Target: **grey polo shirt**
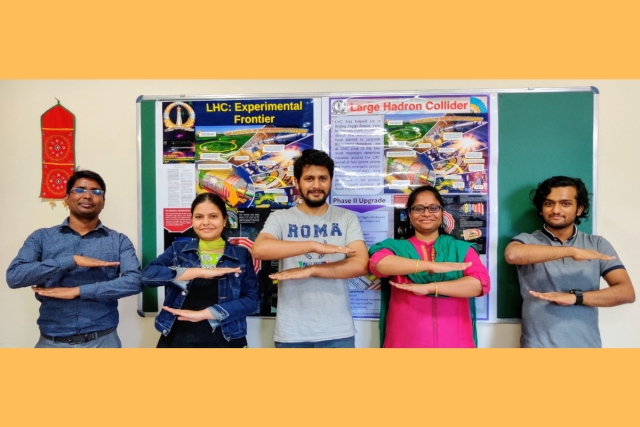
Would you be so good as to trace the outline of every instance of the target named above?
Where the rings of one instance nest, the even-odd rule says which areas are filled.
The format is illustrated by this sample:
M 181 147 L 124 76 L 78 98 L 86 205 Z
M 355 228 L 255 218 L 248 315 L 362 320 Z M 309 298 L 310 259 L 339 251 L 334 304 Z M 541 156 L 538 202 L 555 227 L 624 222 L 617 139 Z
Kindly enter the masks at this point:
M 614 260 L 600 260 L 576 261 L 569 257 L 547 262 L 517 266 L 521 294 L 523 299 L 521 347 L 561 347 L 565 348 L 584 347 L 602 347 L 598 324 L 598 311 L 597 307 L 579 306 L 563 306 L 534 297 L 529 294 L 530 290 L 541 292 L 567 292 L 573 289 L 580 289 L 584 292 L 598 290 L 600 286 L 600 278 L 613 270 L 624 267 L 611 244 L 603 237 L 584 233 L 576 229 L 573 236 L 563 243 L 544 228 L 531 234 L 521 233 L 511 240 L 526 244 L 557 246 L 570 246 L 585 249 L 592 249 L 607 255 L 616 256 Z

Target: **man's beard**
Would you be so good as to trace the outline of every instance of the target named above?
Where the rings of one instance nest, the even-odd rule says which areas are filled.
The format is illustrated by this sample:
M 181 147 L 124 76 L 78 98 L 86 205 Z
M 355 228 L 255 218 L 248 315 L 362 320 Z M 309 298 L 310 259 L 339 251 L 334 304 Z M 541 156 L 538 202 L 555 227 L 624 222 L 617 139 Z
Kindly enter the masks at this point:
M 546 220 L 544 221 L 547 228 L 555 229 L 559 230 L 573 225 L 575 221 L 569 221 L 565 219 L 565 222 L 564 222 L 560 224 L 555 224 L 555 225 L 548 222 Z
M 326 202 L 328 195 L 323 192 L 323 193 L 325 197 L 319 200 L 312 200 L 306 197 L 305 195 L 301 194 L 301 196 L 305 203 L 308 207 L 315 208 L 323 206 Z

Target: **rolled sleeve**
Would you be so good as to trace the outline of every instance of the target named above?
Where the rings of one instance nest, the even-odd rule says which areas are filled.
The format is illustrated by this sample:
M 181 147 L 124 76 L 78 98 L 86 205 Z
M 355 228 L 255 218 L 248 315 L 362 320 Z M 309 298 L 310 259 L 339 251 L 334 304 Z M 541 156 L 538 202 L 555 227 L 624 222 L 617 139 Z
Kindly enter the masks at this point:
M 369 264 L 369 269 L 371 273 L 378 277 L 383 278 L 390 277 L 387 275 L 385 275 L 377 271 L 375 267 L 384 257 L 396 255 L 389 249 L 385 248 L 376 252 L 370 257 Z
M 482 295 L 486 295 L 490 291 L 491 285 L 490 277 L 488 271 L 481 261 L 479 256 L 473 248 L 470 248 L 467 253 L 465 257 L 464 262 L 470 262 L 473 264 L 462 272 L 464 276 L 472 277 L 480 281 L 482 289 Z
M 213 307 L 208 307 L 208 309 L 215 319 L 208 319 L 208 323 L 209 323 L 213 332 L 219 326 L 220 326 L 223 319 L 222 314 L 219 312 Z

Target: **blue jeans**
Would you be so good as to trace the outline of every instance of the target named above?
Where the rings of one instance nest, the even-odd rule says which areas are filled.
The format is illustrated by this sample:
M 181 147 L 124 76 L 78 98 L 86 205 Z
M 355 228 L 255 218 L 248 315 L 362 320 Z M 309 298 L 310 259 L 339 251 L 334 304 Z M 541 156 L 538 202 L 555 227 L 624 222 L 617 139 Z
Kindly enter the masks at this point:
M 291 343 L 279 342 L 274 342 L 276 348 L 355 348 L 355 336 L 352 337 L 314 342 L 295 342 Z
M 39 340 L 34 348 L 122 348 L 121 342 L 117 334 L 117 330 L 106 335 L 85 343 L 74 344 L 70 344 L 62 342 L 55 342 L 40 336 Z

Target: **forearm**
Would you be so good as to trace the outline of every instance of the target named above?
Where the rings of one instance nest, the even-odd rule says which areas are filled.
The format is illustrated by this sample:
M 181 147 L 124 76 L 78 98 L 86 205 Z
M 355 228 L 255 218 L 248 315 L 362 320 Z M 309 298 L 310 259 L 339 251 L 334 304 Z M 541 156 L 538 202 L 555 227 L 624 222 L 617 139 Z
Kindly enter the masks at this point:
M 256 241 L 252 249 L 252 254 L 253 258 L 261 260 L 277 260 L 314 252 L 316 249 L 316 242 L 310 241 L 296 242 L 279 240 L 277 239 L 262 239 L 259 237 Z
M 218 321 L 222 324 L 238 319 L 257 312 L 259 307 L 257 291 L 256 293 L 246 294 L 237 299 L 223 303 L 217 304 L 209 308 L 219 313 L 219 317 L 215 316 Z
M 206 269 L 202 268 L 186 268 L 184 269 L 180 269 L 176 270 L 177 274 L 174 280 L 179 281 L 189 281 L 198 278 L 202 278 L 206 276 L 204 274 Z
M 117 279 L 89 284 L 80 286 L 80 297 L 84 299 L 103 300 L 113 300 L 136 294 L 142 291 L 140 272 L 131 272 L 120 276 Z
M 19 256 L 13 260 L 6 273 L 6 280 L 10 288 L 17 288 L 31 286 L 43 285 L 47 282 L 55 281 L 61 278 L 65 273 L 74 269 L 76 265 L 73 259 L 73 254 L 55 259 L 50 259 L 42 261 L 27 260 Z
M 305 268 L 311 269 L 311 276 L 322 278 L 345 279 L 362 276 L 368 274 L 367 260 L 359 257 L 352 257 L 333 263 L 311 265 Z
M 188 280 L 181 283 L 174 282 L 177 276 L 187 270 L 187 268 L 181 268 L 173 265 L 173 261 L 177 258 L 174 253 L 173 246 L 171 246 L 162 254 L 156 259 L 147 265 L 142 272 L 142 284 L 149 287 L 156 287 L 177 285 L 184 289 L 188 283 Z
M 622 284 L 595 291 L 583 292 L 583 305 L 595 307 L 612 307 L 627 303 L 631 303 L 635 301 L 635 293 L 632 285 L 630 283 L 626 284 Z
M 505 251 L 505 259 L 507 263 L 517 265 L 524 265 L 547 262 L 567 257 L 571 257 L 576 253 L 576 248 L 568 246 L 551 246 L 527 244 L 516 244 L 512 243 L 508 245 Z
M 119 259 L 120 265 L 120 276 L 111 280 L 80 286 L 80 297 L 82 298 L 98 300 L 107 299 L 113 300 L 136 294 L 142 291 L 142 284 L 140 267 L 140 263 L 136 255 L 132 244 L 127 240 L 123 241 Z
M 397 275 L 404 275 L 416 273 L 416 266 L 417 268 L 417 272 L 423 272 L 433 269 L 433 263 L 429 261 L 411 259 L 392 255 L 383 257 L 375 266 L 375 269 L 380 273 L 386 276 Z
M 451 297 L 466 298 L 482 296 L 482 289 L 480 280 L 473 277 L 468 276 L 457 279 L 448 281 L 437 282 L 438 291 L 438 295 L 443 295 Z M 435 287 L 436 283 L 428 283 L 430 294 L 435 294 Z

